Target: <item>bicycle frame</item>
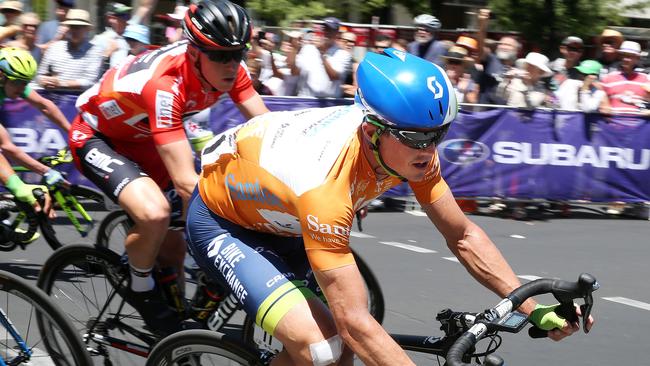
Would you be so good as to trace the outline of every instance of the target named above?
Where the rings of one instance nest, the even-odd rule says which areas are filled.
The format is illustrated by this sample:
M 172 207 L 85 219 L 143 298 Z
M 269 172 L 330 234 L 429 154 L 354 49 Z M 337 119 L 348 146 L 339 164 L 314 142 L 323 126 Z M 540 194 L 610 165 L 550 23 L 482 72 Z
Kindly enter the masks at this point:
M 32 352 L 29 348 L 24 340 L 20 335 L 17 330 L 11 322 L 2 308 L 0 308 L 0 323 L 11 335 L 11 336 L 16 342 L 18 344 L 21 355 L 18 361 L 22 362 L 30 359 L 32 355 Z M 5 366 L 7 365 L 4 359 L 0 356 L 0 366 Z

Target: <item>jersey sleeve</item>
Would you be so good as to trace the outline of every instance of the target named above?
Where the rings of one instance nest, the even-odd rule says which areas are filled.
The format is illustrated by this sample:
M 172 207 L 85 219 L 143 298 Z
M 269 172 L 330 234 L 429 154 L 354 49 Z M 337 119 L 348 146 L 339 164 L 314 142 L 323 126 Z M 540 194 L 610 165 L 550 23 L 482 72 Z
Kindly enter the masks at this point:
M 354 214 L 350 200 L 339 200 L 350 195 L 343 195 L 328 193 L 321 187 L 305 193 L 298 200 L 298 211 L 307 257 L 313 270 L 323 271 L 355 263 L 349 244 L 349 238 Z
M 156 145 L 162 145 L 181 140 L 186 138 L 182 120 L 182 116 L 185 103 L 184 99 L 180 91 L 176 79 L 170 76 L 166 76 L 161 78 L 150 81 L 144 88 L 142 92 L 142 98 L 145 105 L 144 107 L 148 114 L 149 121 L 152 137 Z
M 430 163 L 431 167 L 430 172 L 426 174 L 423 180 L 418 182 L 408 182 L 415 195 L 417 200 L 421 204 L 428 204 L 433 203 L 439 199 L 450 188 L 442 177 L 438 155 L 436 153 Z
M 257 93 L 253 87 L 252 82 L 249 75 L 247 70 L 243 62 L 239 67 L 236 79 L 233 87 L 229 93 L 230 97 L 236 104 L 240 104 L 244 102 L 249 99 Z
M 22 98 L 24 99 L 28 97 L 32 90 L 31 86 L 28 84 L 25 88 L 23 94 L 22 93 Z

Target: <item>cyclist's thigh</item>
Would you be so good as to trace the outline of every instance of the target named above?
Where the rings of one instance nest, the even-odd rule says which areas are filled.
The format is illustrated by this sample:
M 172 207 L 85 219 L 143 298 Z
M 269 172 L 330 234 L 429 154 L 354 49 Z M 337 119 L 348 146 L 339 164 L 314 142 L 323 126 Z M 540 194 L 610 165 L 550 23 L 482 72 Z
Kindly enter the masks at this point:
M 212 276 L 227 283 L 247 313 L 255 317 L 256 323 L 273 335 L 279 320 L 295 306 L 299 304 L 305 305 L 307 300 L 320 302 L 311 290 L 306 287 L 304 281 L 276 254 L 268 243 L 272 240 L 276 241 L 275 246 L 285 241 L 291 245 L 296 239 L 273 236 L 245 229 L 216 215 L 209 210 L 195 191 L 188 210 L 187 225 L 187 237 L 188 245 L 197 263 Z M 332 319 L 325 319 L 328 323 Z
M 82 122 L 75 120 L 71 134 L 70 146 L 77 168 L 100 189 L 115 202 L 122 191 L 128 184 L 139 178 L 147 177 L 146 173 L 133 161 L 117 152 L 112 144 L 103 136 L 97 133 Z

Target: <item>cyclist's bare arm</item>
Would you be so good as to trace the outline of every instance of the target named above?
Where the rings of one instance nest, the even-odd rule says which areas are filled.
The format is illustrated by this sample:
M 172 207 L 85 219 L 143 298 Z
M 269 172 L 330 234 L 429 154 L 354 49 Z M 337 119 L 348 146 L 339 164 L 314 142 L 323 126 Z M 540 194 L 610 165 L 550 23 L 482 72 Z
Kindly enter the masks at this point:
M 10 158 L 15 160 L 25 167 L 36 173 L 43 174 L 47 172 L 50 168 L 36 160 L 15 145 L 13 143 L 7 130 L 0 124 L 0 148 L 3 154 Z
M 194 158 L 192 154 L 192 150 L 187 139 L 183 139 L 162 145 L 158 145 L 157 149 L 166 168 L 178 193 L 183 200 L 184 204 L 187 203 L 195 187 L 199 177 L 195 171 L 194 162 Z
M 247 120 L 259 115 L 269 112 L 268 108 L 267 108 L 262 99 L 258 94 L 256 94 L 240 104 L 236 104 L 237 107 Z
M 422 204 L 423 208 L 429 218 L 445 238 L 449 248 L 476 280 L 500 296 L 505 296 L 521 284 L 515 274 L 498 249 L 483 230 L 466 217 L 457 204 L 449 189 L 442 197 L 432 204 Z M 528 314 L 534 309 L 535 303 L 530 299 L 522 305 L 520 310 Z
M 346 344 L 366 365 L 414 365 L 409 359 L 405 353 L 374 318 L 369 314 L 367 306 L 367 296 L 362 278 L 356 265 L 348 265 L 339 268 L 323 271 L 315 271 L 316 278 L 328 301 L 328 305 L 333 315 L 339 333 Z
M 33 107 L 37 109 L 50 120 L 56 124 L 67 132 L 70 128 L 70 123 L 57 106 L 50 100 L 43 97 L 35 91 L 33 89 L 29 94 L 25 100 L 30 103 Z

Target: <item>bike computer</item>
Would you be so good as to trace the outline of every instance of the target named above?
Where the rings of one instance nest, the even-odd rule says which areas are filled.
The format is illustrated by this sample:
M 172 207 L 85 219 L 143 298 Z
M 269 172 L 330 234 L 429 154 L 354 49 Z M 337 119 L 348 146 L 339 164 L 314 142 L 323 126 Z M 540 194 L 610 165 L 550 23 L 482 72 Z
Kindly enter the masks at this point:
M 528 324 L 528 316 L 524 314 L 517 312 L 512 312 L 492 324 L 500 331 L 503 331 L 515 333 L 519 332 L 522 329 Z

